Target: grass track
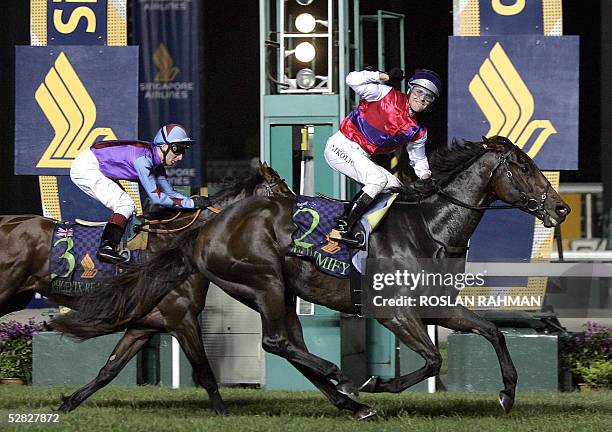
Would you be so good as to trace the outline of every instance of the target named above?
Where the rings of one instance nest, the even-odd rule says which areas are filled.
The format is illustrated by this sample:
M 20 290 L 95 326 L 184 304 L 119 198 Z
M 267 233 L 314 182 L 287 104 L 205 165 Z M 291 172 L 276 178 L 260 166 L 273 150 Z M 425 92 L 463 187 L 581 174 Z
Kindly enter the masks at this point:
M 117 387 L 101 390 L 73 413 L 62 415 L 60 427 L 45 425 L 7 425 L 8 413 L 47 412 L 58 406 L 60 394 L 66 394 L 75 389 L 66 387 L 26 387 L 0 386 L 0 430 L 132 431 L 144 431 L 306 431 L 311 432 L 328 431 L 375 432 L 422 431 L 506 431 L 511 432 L 612 431 L 612 392 L 596 393 L 525 393 L 518 396 L 516 405 L 509 415 L 503 414 L 494 394 L 439 393 L 432 395 L 406 392 L 400 395 L 362 395 L 356 400 L 371 405 L 379 411 L 377 420 L 360 423 L 355 421 L 347 411 L 340 412 L 316 392 L 290 392 L 265 390 L 221 389 L 231 415 L 226 417 L 217 416 L 211 411 L 205 391 L 198 389 L 184 389 L 176 390 L 154 387 L 125 388 Z

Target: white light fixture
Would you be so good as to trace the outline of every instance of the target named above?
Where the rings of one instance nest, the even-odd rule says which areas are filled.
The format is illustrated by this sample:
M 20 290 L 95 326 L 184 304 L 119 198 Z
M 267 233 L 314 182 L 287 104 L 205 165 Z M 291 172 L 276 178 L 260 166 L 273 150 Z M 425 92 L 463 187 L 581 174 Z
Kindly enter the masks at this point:
M 297 72 L 296 77 L 296 82 L 297 86 L 303 89 L 309 89 L 314 87 L 316 82 L 316 78 L 314 72 L 308 68 L 304 68 Z
M 302 6 L 307 6 L 311 4 L 314 0 L 296 0 L 297 3 Z
M 295 25 L 298 31 L 302 33 L 308 33 L 312 32 L 315 28 L 316 24 L 316 20 L 311 14 L 307 13 L 303 13 L 298 15 L 295 21 Z
M 296 46 L 294 52 L 297 59 L 302 62 L 309 62 L 313 60 L 316 54 L 314 46 L 309 42 L 302 42 Z

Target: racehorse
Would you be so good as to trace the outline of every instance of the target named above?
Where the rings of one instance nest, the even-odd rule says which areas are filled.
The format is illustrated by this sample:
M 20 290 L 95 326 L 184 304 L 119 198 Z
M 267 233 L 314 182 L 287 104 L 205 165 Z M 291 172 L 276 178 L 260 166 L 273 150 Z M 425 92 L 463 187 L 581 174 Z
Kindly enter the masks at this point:
M 203 275 L 233 297 L 260 313 L 262 322 L 262 345 L 265 350 L 285 358 L 307 378 L 338 408 L 352 411 L 357 420 L 374 416 L 374 410 L 349 398 L 358 390 L 337 366 L 308 352 L 295 309 L 295 296 L 350 315 L 360 313 L 352 303 L 349 282 L 316 271 L 312 263 L 299 258 L 286 256 L 295 227 L 290 217 L 296 198 L 276 197 L 251 197 L 233 204 L 198 230 L 198 235 L 183 243 L 182 253 L 175 252 L 165 255 L 181 273 Z M 484 210 L 491 208 L 492 201 L 499 199 L 540 219 L 547 228 L 563 222 L 570 210 L 532 160 L 505 137 L 483 138 L 482 142 L 455 143 L 449 149 L 433 152 L 430 165 L 438 183 L 433 193 L 419 198 L 419 205 L 395 203 L 369 239 L 369 257 L 401 260 L 407 268 L 418 269 L 418 259 L 425 257 L 440 259 L 465 256 L 468 241 L 481 219 Z M 472 332 L 483 336 L 493 345 L 500 364 L 504 388 L 499 395 L 499 402 L 506 413 L 514 405 L 517 375 L 502 334 L 495 325 L 462 306 L 449 306 L 439 317 L 421 318 L 418 308 L 397 307 L 390 318 L 378 318 L 379 322 L 390 330 L 405 344 L 425 359 L 425 365 L 417 371 L 392 379 L 370 378 L 360 389 L 365 392 L 399 392 L 439 372 L 442 357 L 424 329 L 424 324 L 435 324 L 457 331 Z M 107 332 L 123 328 L 139 321 L 145 312 L 155 306 L 155 299 L 172 289 L 168 283 L 151 280 L 146 289 L 147 297 L 138 296 L 140 311 L 117 310 L 110 302 L 85 300 L 80 309 L 56 319 L 51 323 L 60 331 L 81 337 L 88 337 L 88 332 L 103 321 L 108 323 Z M 414 192 L 402 189 L 400 199 L 414 200 Z M 112 293 L 125 288 L 119 284 L 106 287 Z
M 214 408 L 219 413 L 226 412 L 215 378 L 205 353 L 197 317 L 203 311 L 210 282 L 201 275 L 172 277 L 172 268 L 166 268 L 164 262 L 154 261 L 144 264 L 149 274 L 174 284 L 175 288 L 157 302 L 156 307 L 144 315 L 142 319 L 127 330 L 114 349 L 108 360 L 95 379 L 65 399 L 60 407 L 60 411 L 70 411 L 117 376 L 133 356 L 139 352 L 154 334 L 165 331 L 176 337 L 193 367 L 195 381 L 207 390 Z M 0 216 L 0 243 L 4 245 L 0 252 L 0 316 L 22 309 L 28 304 L 36 291 L 54 302 L 70 307 L 78 307 L 79 298 L 58 294 L 50 291 L 49 266 L 49 253 L 55 222 L 51 219 L 33 215 L 18 216 Z M 229 184 L 212 197 L 213 205 L 221 209 L 230 204 L 251 195 L 274 196 L 295 196 L 274 170 L 262 163 L 258 173 Z M 176 235 L 164 232 L 180 231 L 185 224 L 194 217 L 194 213 L 186 213 L 169 222 L 157 225 L 150 230 L 148 254 L 176 240 Z M 121 301 L 122 307 L 131 308 L 136 294 L 131 292 L 129 285 L 124 292 L 112 298 L 113 302 Z M 202 212 L 193 227 L 200 226 L 211 218 L 211 214 Z M 130 280 L 128 267 L 124 280 Z

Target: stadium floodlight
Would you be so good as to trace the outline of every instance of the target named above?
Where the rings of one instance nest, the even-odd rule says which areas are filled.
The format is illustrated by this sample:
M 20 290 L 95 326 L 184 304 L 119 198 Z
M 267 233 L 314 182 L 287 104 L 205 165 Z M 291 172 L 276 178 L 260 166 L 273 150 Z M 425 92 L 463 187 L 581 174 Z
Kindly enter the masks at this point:
M 309 89 L 315 87 L 316 79 L 315 74 L 312 70 L 308 68 L 304 68 L 297 72 L 296 77 L 296 82 L 297 86 L 303 89 Z
M 303 13 L 298 15 L 295 21 L 295 25 L 298 31 L 302 33 L 310 33 L 315 29 L 316 23 L 314 16 L 308 13 Z
M 318 20 L 314 18 L 314 16 L 308 13 L 303 13 L 298 15 L 295 21 L 295 26 L 299 32 L 304 33 L 310 33 L 316 28 L 316 24 L 320 24 L 328 28 L 328 22 L 324 20 Z
M 314 59 L 316 55 L 316 51 L 314 46 L 309 42 L 302 42 L 297 45 L 295 49 L 291 50 L 285 50 L 285 58 L 293 54 L 296 58 L 298 60 L 305 63 L 310 62 Z
M 277 76 L 283 77 L 279 86 L 279 93 L 333 93 L 332 82 L 330 78 L 337 53 L 334 47 L 334 8 L 337 3 L 332 0 L 299 0 L 295 2 L 287 0 L 279 0 L 279 27 L 278 31 L 279 49 L 279 58 Z

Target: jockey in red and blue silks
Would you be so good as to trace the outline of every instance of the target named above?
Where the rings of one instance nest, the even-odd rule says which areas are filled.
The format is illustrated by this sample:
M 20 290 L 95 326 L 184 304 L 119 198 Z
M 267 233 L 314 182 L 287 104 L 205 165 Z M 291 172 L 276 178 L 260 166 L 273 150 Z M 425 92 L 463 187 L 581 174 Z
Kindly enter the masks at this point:
M 197 197 L 191 199 L 175 191 L 166 178 L 165 167 L 171 167 L 181 160 L 184 153 L 194 141 L 189 137 L 184 127 L 176 124 L 169 124 L 162 127 L 157 133 L 152 143 L 141 141 L 107 141 L 97 142 L 76 157 L 71 167 L 70 174 L 72 180 L 83 192 L 99 201 L 113 212 L 103 232 L 97 256 L 101 261 L 116 263 L 124 261 L 117 249 L 129 218 L 136 212 L 136 205 L 126 192 L 118 185 L 117 180 L 139 181 L 153 204 L 180 209 L 206 208 L 210 203 L 207 197 Z
M 405 145 L 412 166 L 420 180 L 430 179 L 431 173 L 425 151 L 425 145 L 427 138 L 427 129 L 419 123 L 418 114 L 430 109 L 435 100 L 439 97 L 441 89 L 441 79 L 435 72 L 427 70 L 417 70 L 408 81 L 409 87 L 407 94 L 381 83 L 389 80 L 389 75 L 383 72 L 373 71 L 350 72 L 345 81 L 361 98 L 360 104 L 344 119 L 340 126 L 340 130 L 328 139 L 324 154 L 327 162 L 332 168 L 364 185 L 361 191 L 354 197 L 345 213 L 338 221 L 338 226 L 330 233 L 330 237 L 343 242 L 353 247 L 363 247 L 364 239 L 360 233 L 353 233 L 352 228 L 373 200 L 380 192 L 401 186 L 399 180 L 389 172 L 371 160 L 371 155 L 389 153 Z

